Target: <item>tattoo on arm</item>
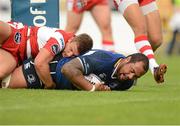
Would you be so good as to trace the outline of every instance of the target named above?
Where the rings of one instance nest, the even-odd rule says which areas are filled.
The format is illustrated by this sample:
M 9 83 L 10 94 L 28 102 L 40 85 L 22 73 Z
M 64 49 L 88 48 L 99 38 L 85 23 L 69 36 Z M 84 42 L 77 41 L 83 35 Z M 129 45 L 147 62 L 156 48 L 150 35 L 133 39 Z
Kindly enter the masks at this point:
M 70 80 L 72 84 L 79 88 L 84 90 L 88 90 L 88 91 L 92 89 L 92 84 L 88 81 L 85 79 L 84 74 L 83 76 L 84 71 L 83 67 L 80 61 L 76 58 L 77 59 L 74 59 L 67 63 L 62 67 L 61 71 L 67 78 L 68 79 Z
M 69 80 L 73 82 L 73 78 L 78 76 L 83 75 L 83 68 L 80 62 L 76 57 L 75 59 L 74 59 L 67 63 L 63 66 L 61 72 L 62 70 L 62 72 Z

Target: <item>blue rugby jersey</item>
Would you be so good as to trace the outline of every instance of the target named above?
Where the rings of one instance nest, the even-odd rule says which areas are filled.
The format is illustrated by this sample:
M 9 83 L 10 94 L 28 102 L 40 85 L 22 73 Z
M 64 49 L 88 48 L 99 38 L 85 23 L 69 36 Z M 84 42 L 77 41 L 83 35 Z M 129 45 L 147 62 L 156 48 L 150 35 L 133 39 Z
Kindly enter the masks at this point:
M 102 50 L 92 50 L 83 55 L 78 57 L 78 58 L 81 62 L 84 69 L 84 75 L 89 75 L 87 74 L 93 73 L 100 77 L 102 81 L 108 82 L 112 80 L 113 78 L 111 77 L 113 73 L 115 68 L 115 64 L 117 63 L 119 59 L 125 58 L 125 56 L 121 54 L 111 52 Z
M 101 50 L 91 50 L 89 51 L 83 55 L 78 57 L 82 65 L 84 70 L 83 73 L 85 75 L 89 75 L 87 74 L 93 73 L 100 77 L 104 82 L 108 84 L 111 82 L 112 82 L 113 78 L 111 78 L 113 72 L 115 67 L 114 66 L 119 59 L 124 58 L 126 57 L 121 54 L 119 54 L 107 51 Z M 71 60 L 73 58 L 62 58 L 58 63 L 56 69 L 56 79 L 57 88 L 60 89 L 76 89 L 66 78 L 61 72 L 61 69 L 63 65 Z
M 96 74 L 107 85 L 112 89 L 110 90 L 126 90 L 130 88 L 133 84 L 133 80 L 122 81 L 112 78 L 112 74 L 115 70 L 115 65 L 119 59 L 124 58 L 124 56 L 123 55 L 109 52 L 100 50 L 92 50 L 81 56 L 77 57 L 80 61 L 84 70 L 83 73 L 85 75 L 92 73 Z M 73 58 L 63 58 L 62 55 L 57 55 L 50 63 L 50 73 L 54 82 L 56 83 L 56 89 L 70 89 L 68 90 L 78 89 L 61 73 L 61 69 L 63 65 L 71 60 Z M 29 59 L 23 62 L 23 72 L 25 79 L 26 79 L 28 88 L 43 88 L 43 85 L 38 76 L 34 67 L 33 59 Z

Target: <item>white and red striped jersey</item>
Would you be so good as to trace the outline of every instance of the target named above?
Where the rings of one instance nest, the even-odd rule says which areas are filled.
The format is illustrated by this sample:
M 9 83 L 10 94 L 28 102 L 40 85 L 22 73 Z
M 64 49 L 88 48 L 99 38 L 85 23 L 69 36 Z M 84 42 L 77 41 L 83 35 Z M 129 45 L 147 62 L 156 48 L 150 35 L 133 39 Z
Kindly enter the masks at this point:
M 9 22 L 10 27 L 11 25 L 12 31 L 12 32 L 10 36 L 6 42 L 2 45 L 2 48 L 10 52 L 15 58 L 17 62 L 20 61 L 22 61 L 30 57 L 35 58 L 41 48 L 46 48 L 53 56 L 61 52 L 64 48 L 69 39 L 73 37 L 75 35 L 72 33 L 68 33 L 62 30 L 55 28 L 45 27 L 47 26 L 40 27 L 23 25 L 22 23 L 13 22 Z

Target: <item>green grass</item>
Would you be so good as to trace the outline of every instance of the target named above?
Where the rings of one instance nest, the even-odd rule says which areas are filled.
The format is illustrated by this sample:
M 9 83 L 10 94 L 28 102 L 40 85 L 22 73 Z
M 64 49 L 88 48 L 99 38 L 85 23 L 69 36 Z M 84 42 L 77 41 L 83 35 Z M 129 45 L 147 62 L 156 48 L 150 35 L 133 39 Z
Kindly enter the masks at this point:
M 162 85 L 156 84 L 152 77 L 150 73 L 147 74 L 139 80 L 137 86 L 135 86 L 128 91 L 122 92 L 92 92 L 78 91 L 46 90 L 10 89 L 0 89 L 0 124 L 70 124 L 68 125 L 74 124 L 78 125 L 83 124 L 158 124 L 156 125 L 165 124 L 180 124 L 180 70 L 179 66 L 180 62 L 179 56 L 173 56 L 171 57 L 159 57 L 158 62 L 167 63 L 168 65 L 168 71 L 166 75 L 166 82 Z

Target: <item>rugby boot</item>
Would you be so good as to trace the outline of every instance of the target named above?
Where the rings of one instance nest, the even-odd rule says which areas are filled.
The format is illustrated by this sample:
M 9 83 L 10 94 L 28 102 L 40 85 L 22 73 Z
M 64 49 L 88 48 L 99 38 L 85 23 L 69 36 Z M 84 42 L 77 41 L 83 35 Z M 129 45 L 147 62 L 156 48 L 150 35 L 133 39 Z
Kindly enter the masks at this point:
M 163 83 L 164 81 L 164 76 L 167 70 L 167 65 L 163 64 L 158 65 L 160 66 L 154 68 L 154 79 L 155 79 L 157 83 Z

